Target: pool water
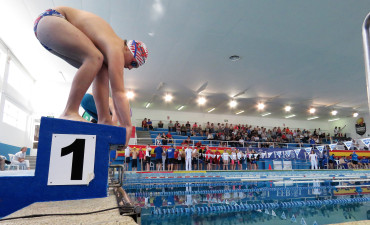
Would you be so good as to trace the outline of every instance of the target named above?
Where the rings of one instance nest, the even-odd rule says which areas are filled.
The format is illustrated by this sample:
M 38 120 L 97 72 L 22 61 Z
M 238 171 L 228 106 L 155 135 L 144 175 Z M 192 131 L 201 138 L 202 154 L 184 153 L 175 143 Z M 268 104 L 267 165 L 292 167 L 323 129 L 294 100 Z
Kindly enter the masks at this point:
M 135 204 L 142 207 L 141 218 L 141 225 L 154 224 L 245 224 L 328 224 L 364 220 L 370 220 L 370 184 L 367 179 L 362 181 L 337 182 L 325 180 L 316 180 L 299 183 L 282 184 L 278 182 L 266 181 L 207 182 L 171 183 L 147 183 L 124 185 L 123 187 Z

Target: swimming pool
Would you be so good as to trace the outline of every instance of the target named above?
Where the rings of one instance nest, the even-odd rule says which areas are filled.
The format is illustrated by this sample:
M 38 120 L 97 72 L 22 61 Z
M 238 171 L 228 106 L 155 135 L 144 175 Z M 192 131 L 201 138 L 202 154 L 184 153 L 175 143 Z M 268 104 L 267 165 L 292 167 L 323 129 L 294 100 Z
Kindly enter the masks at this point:
M 198 177 L 203 173 L 180 174 L 177 176 L 172 173 L 144 174 L 146 178 L 136 180 L 130 179 L 141 175 L 131 174 L 126 177 L 126 183 L 122 186 L 135 204 L 142 207 L 141 224 L 290 224 L 296 222 L 300 224 L 323 224 L 345 222 L 370 219 L 370 181 L 367 175 L 367 171 L 352 171 L 342 174 L 333 174 L 339 172 L 333 171 L 311 175 L 319 179 L 310 179 L 310 170 L 304 175 L 297 173 L 288 178 L 297 178 L 289 181 L 285 173 L 271 173 L 262 176 L 258 174 L 230 172 L 223 174 L 215 172 L 211 173 L 204 173 L 202 178 Z M 259 176 L 259 179 L 249 180 L 247 178 Z M 342 176 L 339 180 L 334 177 Z

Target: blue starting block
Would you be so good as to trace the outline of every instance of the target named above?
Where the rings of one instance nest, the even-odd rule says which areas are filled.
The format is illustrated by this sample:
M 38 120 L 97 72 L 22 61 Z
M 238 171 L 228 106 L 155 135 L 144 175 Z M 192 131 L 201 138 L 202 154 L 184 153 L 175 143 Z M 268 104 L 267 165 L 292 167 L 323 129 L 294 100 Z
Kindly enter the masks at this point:
M 0 177 L 0 218 L 8 215 L 35 202 L 70 200 L 107 197 L 109 157 L 110 145 L 125 145 L 126 133 L 125 128 L 112 126 L 43 117 L 41 120 L 35 175 L 33 176 L 6 176 Z

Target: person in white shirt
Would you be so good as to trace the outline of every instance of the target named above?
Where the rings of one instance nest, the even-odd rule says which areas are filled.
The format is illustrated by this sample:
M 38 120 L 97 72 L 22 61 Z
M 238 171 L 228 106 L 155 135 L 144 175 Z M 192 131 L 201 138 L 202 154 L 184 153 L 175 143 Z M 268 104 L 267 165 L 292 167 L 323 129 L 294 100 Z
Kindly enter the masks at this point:
M 25 160 L 26 156 L 27 147 L 22 147 L 20 151 L 15 154 L 11 162 L 11 164 L 16 165 L 22 166 L 26 166 L 29 171 L 30 169 L 30 167 L 29 160 Z
M 231 159 L 231 170 L 235 170 L 237 161 L 237 155 L 235 149 L 232 149 L 232 152 L 230 157 Z
M 192 170 L 191 166 L 192 156 L 192 151 L 191 147 L 187 146 L 186 150 L 185 148 L 186 160 L 186 170 Z
M 146 170 L 149 171 L 150 171 L 151 154 L 151 151 L 152 149 L 149 144 L 148 144 L 146 148 L 145 158 L 146 164 Z
M 225 149 L 222 155 L 223 163 L 223 168 L 224 170 L 228 170 L 229 160 L 229 155 L 226 149 Z
M 241 170 L 242 170 L 242 165 L 244 160 L 243 159 L 243 153 L 239 150 L 237 150 L 237 155 L 238 165 L 238 169 Z
M 127 148 L 125 150 L 125 169 L 127 172 L 129 167 L 130 161 L 130 152 L 131 154 L 130 149 L 130 148 L 128 145 Z
M 318 169 L 317 160 L 317 156 L 314 151 L 315 150 L 311 150 L 311 152 L 309 156 L 311 163 L 311 168 L 312 170 L 317 169 Z

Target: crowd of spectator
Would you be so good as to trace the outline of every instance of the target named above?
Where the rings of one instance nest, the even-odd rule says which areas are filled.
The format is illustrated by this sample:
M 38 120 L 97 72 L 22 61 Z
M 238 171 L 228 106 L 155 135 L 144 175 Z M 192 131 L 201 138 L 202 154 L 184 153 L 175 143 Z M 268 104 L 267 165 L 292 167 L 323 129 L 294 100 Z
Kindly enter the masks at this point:
M 219 141 L 221 146 L 227 142 L 230 142 L 232 147 L 244 146 L 244 142 L 262 142 L 267 143 L 271 142 L 284 143 L 308 143 L 313 145 L 324 143 L 331 138 L 329 133 L 322 132 L 320 128 L 311 131 L 306 129 L 291 129 L 288 127 L 274 127 L 270 129 L 265 127 L 240 124 L 218 123 L 216 124 L 208 122 L 203 126 L 195 121 L 192 125 L 188 120 L 185 124 L 180 124 L 177 120 L 174 124 L 171 119 L 168 124 L 168 132 L 176 132 L 177 135 L 188 136 L 202 136 L 206 140 L 211 140 Z M 150 119 L 145 118 L 142 122 L 142 128 L 150 130 L 154 129 Z M 343 128 L 337 128 L 334 132 L 336 137 L 343 137 L 342 132 Z M 164 125 L 162 121 L 159 121 L 158 127 L 162 129 Z M 161 134 L 162 139 L 166 139 L 167 136 L 172 134 Z M 149 120 L 151 124 L 148 126 Z M 268 146 L 260 146 L 263 147 L 270 147 Z

